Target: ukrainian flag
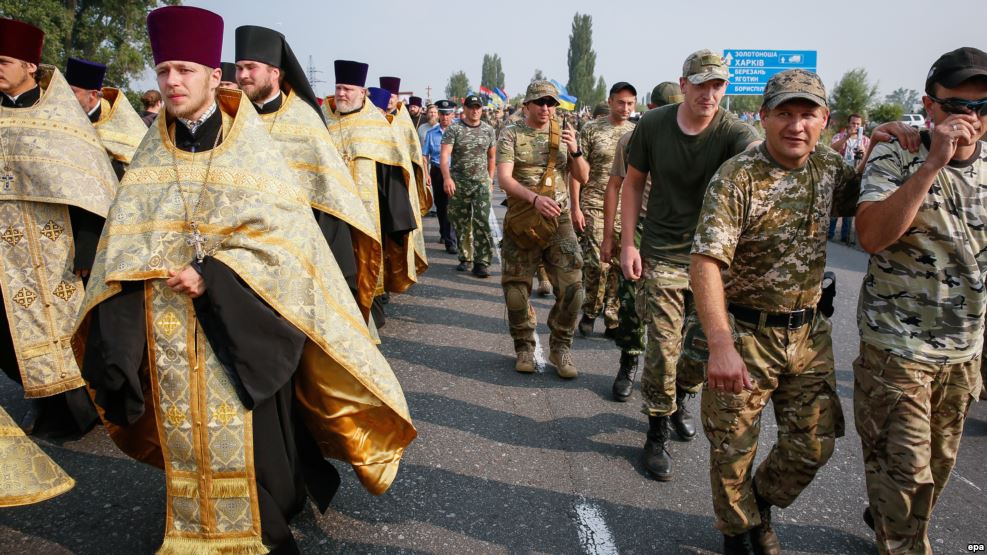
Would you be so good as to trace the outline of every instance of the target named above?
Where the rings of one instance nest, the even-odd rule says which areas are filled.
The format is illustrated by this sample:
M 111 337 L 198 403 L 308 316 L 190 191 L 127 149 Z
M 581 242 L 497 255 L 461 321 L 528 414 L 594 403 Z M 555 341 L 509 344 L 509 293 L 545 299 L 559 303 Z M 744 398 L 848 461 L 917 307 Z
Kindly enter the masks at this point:
M 555 80 L 553 79 L 549 81 L 559 90 L 560 107 L 565 110 L 574 111 L 578 100 L 576 97 L 569 95 L 567 89 Z

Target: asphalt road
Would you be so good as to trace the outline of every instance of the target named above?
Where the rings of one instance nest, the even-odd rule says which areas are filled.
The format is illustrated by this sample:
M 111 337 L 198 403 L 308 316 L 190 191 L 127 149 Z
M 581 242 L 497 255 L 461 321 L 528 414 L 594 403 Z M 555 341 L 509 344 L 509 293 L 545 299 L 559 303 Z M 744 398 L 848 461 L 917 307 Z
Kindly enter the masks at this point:
M 620 353 L 602 336 L 575 339 L 574 358 L 581 375 L 571 382 L 559 379 L 551 366 L 531 376 L 513 372 L 513 355 L 499 281 L 499 261 L 495 258 L 492 279 L 482 280 L 455 271 L 456 260 L 437 246 L 437 221 L 425 219 L 431 267 L 420 283 L 388 304 L 382 348 L 403 385 L 420 436 L 409 449 L 394 486 L 383 496 L 373 497 L 362 489 L 351 469 L 341 467 L 343 486 L 325 516 L 311 508 L 294 521 L 296 536 L 305 553 L 717 553 L 722 538 L 714 528 L 708 481 L 708 443 L 702 436 L 689 443 L 673 442 L 674 480 L 663 484 L 647 479 L 638 460 L 646 429 L 637 389 L 629 403 L 614 403 L 609 394 Z M 128 460 L 99 428 L 78 441 L 40 443 L 79 483 L 74 490 L 60 497 L 31 507 L 0 510 L 0 553 L 152 553 L 161 543 L 164 519 L 164 487 L 162 472 Z M 842 246 L 830 243 L 830 266 L 838 274 L 839 292 L 834 328 L 839 391 L 848 425 L 847 436 L 839 440 L 833 457 L 792 507 L 775 511 L 776 528 L 787 553 L 873 553 L 870 532 L 859 517 L 866 502 L 859 442 L 852 425 L 852 362 L 857 350 L 855 304 L 866 256 Z M 967 545 L 987 543 L 987 521 L 982 503 L 987 476 L 981 457 L 987 447 L 987 404 L 979 403 L 970 412 L 955 472 L 934 514 L 930 534 L 936 553 L 967 553 Z M 0 402 L 18 420 L 27 407 L 14 383 L 0 382 Z M 765 455 L 777 432 L 770 411 L 765 412 L 758 460 Z M 541 343 L 547 347 L 549 299 L 535 299 Z M 690 400 L 692 411 L 698 412 L 698 398 Z

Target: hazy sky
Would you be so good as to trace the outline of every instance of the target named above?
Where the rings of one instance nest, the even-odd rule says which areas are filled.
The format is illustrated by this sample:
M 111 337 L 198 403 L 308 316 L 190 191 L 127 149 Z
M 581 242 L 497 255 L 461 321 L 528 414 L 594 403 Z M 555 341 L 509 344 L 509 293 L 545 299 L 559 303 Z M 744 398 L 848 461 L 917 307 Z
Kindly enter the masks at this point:
M 502 59 L 508 94 L 521 93 L 537 68 L 564 84 L 567 80 L 567 50 L 572 18 L 576 12 L 592 15 L 596 70 L 609 85 L 620 80 L 632 82 L 641 96 L 659 82 L 678 78 L 685 56 L 698 49 L 774 49 L 818 51 L 818 72 L 830 89 L 848 68 L 865 67 L 883 95 L 901 86 L 921 91 L 929 67 L 940 54 L 964 45 L 987 49 L 987 35 L 984 31 L 985 0 L 940 0 L 936 2 L 870 0 L 807 2 L 772 0 L 707 0 L 703 2 L 580 0 L 553 2 L 506 0 L 487 2 L 441 2 L 270 0 L 263 2 L 236 0 L 188 0 L 183 3 L 215 11 L 225 18 L 224 60 L 233 61 L 235 27 L 247 24 L 271 27 L 284 33 L 304 67 L 311 57 L 324 83 L 315 84 L 318 93 L 331 95 L 334 58 L 361 60 L 370 64 L 368 85 L 377 86 L 376 77 L 391 74 L 402 78 L 402 88 L 423 96 L 430 85 L 433 98 L 441 98 L 451 72 L 465 70 L 474 89 L 478 87 L 484 53 L 498 53 Z

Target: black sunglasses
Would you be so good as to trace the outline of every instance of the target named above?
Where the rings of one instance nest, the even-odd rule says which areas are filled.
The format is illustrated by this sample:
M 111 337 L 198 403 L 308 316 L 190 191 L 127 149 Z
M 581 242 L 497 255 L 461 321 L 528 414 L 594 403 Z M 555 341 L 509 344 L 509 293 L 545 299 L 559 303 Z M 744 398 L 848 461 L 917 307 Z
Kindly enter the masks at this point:
M 931 100 L 941 106 L 944 112 L 951 114 L 975 114 L 979 117 L 987 116 L 987 98 L 972 101 L 968 100 L 955 98 L 943 99 L 938 98 L 932 95 L 928 95 Z
M 531 103 L 542 107 L 544 106 L 555 107 L 560 104 L 550 97 L 544 97 L 534 100 L 532 100 Z

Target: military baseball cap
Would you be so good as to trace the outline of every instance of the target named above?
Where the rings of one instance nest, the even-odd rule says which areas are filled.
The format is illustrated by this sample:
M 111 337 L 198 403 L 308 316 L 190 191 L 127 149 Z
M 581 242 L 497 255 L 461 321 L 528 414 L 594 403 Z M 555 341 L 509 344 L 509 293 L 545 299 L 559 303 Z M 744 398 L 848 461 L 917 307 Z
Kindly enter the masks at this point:
M 637 96 L 637 91 L 630 83 L 621 81 L 616 83 L 610 88 L 609 93 L 610 97 L 618 92 L 626 90 L 630 92 L 635 96 Z
M 556 87 L 551 82 L 544 80 L 535 80 L 530 83 L 527 88 L 523 103 L 526 104 L 532 101 L 542 98 L 552 98 L 556 103 L 560 103 L 558 91 Z
M 435 105 L 439 112 L 440 113 L 450 114 L 454 112 L 456 105 L 455 103 L 447 99 L 443 99 L 436 102 Z
M 765 109 L 772 109 L 785 102 L 795 99 L 804 99 L 827 108 L 827 95 L 823 82 L 817 74 L 803 69 L 790 69 L 778 73 L 771 77 L 765 87 L 762 105 Z
M 463 101 L 463 107 L 472 107 L 483 106 L 483 103 L 479 96 L 475 95 L 467 95 Z
M 659 84 L 652 90 L 650 98 L 650 103 L 659 107 L 670 104 L 680 103 L 684 101 L 684 96 L 680 87 L 677 83 L 667 81 Z
M 704 49 L 693 53 L 684 62 L 682 76 L 686 78 L 693 84 L 699 84 L 716 79 L 728 80 L 730 77 L 729 71 L 720 54 L 708 49 Z
M 928 73 L 925 88 L 926 93 L 932 94 L 933 86 L 938 83 L 948 88 L 956 87 L 968 79 L 978 76 L 987 76 L 987 52 L 971 47 L 963 47 L 942 55 L 933 65 Z

